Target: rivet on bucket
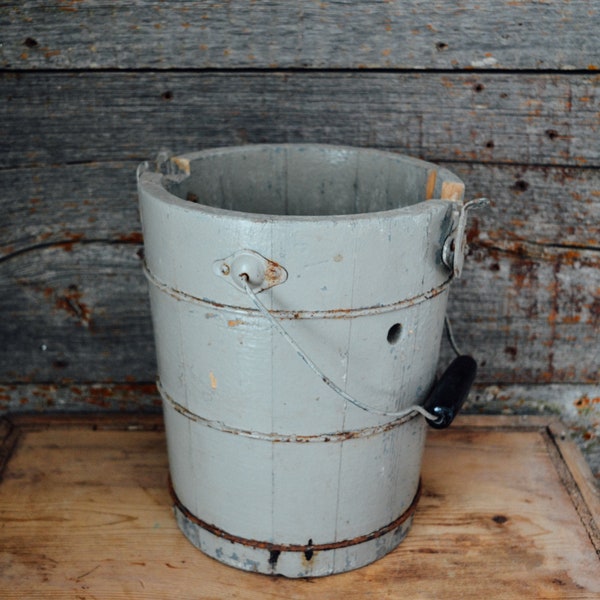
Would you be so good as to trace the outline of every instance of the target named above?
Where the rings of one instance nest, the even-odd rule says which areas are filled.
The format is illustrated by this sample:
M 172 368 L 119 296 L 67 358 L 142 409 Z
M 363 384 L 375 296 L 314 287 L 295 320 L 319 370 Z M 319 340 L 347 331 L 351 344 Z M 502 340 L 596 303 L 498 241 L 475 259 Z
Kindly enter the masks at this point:
M 242 569 L 291 577 L 319 576 L 347 571 L 371 563 L 394 549 L 408 533 L 419 496 L 426 418 L 447 427 L 461 402 L 448 406 L 447 397 L 464 399 L 474 375 L 474 362 L 458 360 L 435 386 L 435 377 L 450 283 L 462 270 L 466 214 L 470 204 L 462 201 L 464 186 L 454 174 L 433 164 L 397 154 L 364 149 L 317 145 L 263 145 L 209 150 L 168 158 L 156 169 L 146 165 L 138 169 L 138 184 L 158 365 L 159 389 L 163 398 L 173 499 L 178 524 L 191 543 L 213 558 Z

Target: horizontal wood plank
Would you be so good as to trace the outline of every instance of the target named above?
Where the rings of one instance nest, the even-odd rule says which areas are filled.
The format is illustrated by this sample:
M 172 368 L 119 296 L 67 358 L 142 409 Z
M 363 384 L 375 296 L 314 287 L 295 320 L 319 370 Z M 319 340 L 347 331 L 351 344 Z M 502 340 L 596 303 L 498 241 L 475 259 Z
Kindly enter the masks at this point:
M 65 415 L 67 419 L 72 419 L 74 414 L 103 413 L 107 415 L 141 413 L 160 413 L 162 404 L 155 382 L 140 383 L 136 381 L 117 383 L 83 383 L 74 381 L 69 383 L 0 384 L 0 414 L 8 414 L 12 417 L 35 414 L 43 421 L 45 415 L 53 414 L 55 419 L 59 413 Z
M 488 382 L 517 383 L 583 382 L 594 383 L 600 380 L 598 336 L 599 321 L 598 292 L 600 288 L 600 251 L 570 250 L 547 247 L 541 254 L 535 245 L 522 244 L 502 250 L 473 245 L 461 279 L 455 282 L 452 288 L 448 310 L 455 336 L 463 350 L 473 354 L 481 364 L 481 377 Z
M 390 149 L 435 160 L 591 167 L 600 164 L 599 125 L 600 96 L 597 92 L 600 75 L 550 75 L 525 73 L 518 77 L 504 73 L 310 73 L 196 73 L 192 72 L 80 73 L 2 73 L 0 85 L 5 101 L 0 107 L 0 129 L 4 142 L 0 149 L 0 168 L 149 158 L 164 146 L 178 152 L 217 146 L 264 142 L 315 142 L 356 145 Z
M 190 545 L 176 527 L 167 490 L 167 456 L 162 431 L 118 431 L 90 425 L 24 430 L 0 486 L 0 521 L 3 525 L 0 590 L 3 599 L 78 597 L 148 599 L 172 597 L 205 599 L 231 597 L 249 600 L 257 598 L 323 599 L 381 597 L 396 599 L 408 597 L 457 598 L 507 597 L 592 598 L 600 593 L 597 546 L 598 517 L 584 498 L 594 496 L 587 480 L 577 477 L 580 456 L 561 452 L 562 443 L 540 425 L 498 419 L 498 426 L 468 418 L 460 418 L 450 430 L 429 434 L 422 465 L 423 492 L 410 533 L 395 551 L 370 566 L 338 576 L 307 580 L 286 580 L 237 571 L 208 558 Z
M 64 244 L 68 249 L 71 242 L 126 243 L 142 246 L 135 175 L 138 161 L 109 161 L 0 170 L 0 188 L 7 191 L 0 198 L 0 209 L 4 217 L 0 222 L 0 261 L 20 252 L 31 252 L 48 245 Z M 600 170 L 595 169 L 441 162 L 465 181 L 467 198 L 486 197 L 490 199 L 490 206 L 471 212 L 469 216 L 469 239 L 471 244 L 501 251 L 525 254 L 529 251 L 541 258 L 545 246 L 572 251 L 575 259 L 577 250 L 593 250 L 600 246 Z
M 78 241 L 45 246 L 34 252 L 20 254 L 2 264 L 0 312 L 3 316 L 0 326 L 2 379 L 6 381 L 26 381 L 49 382 L 63 380 L 92 381 L 151 381 L 154 376 L 154 354 L 147 289 L 137 244 Z
M 109 244 L 126 243 L 139 250 L 143 243 L 139 216 L 136 186 L 136 175 L 137 161 L 90 163 L 0 170 L 0 188 L 6 191 L 0 199 L 0 208 L 4 216 L 0 223 L 0 261 L 15 257 L 20 253 L 35 252 L 49 246 L 61 246 L 69 252 L 74 243 L 84 240 L 88 243 Z
M 594 0 L 545 2 L 504 0 L 492 3 L 482 3 L 471 0 L 443 3 L 414 0 L 408 4 L 399 0 L 356 3 L 339 0 L 325 2 L 272 0 L 268 2 L 249 3 L 239 0 L 220 3 L 162 2 L 137 0 L 132 2 L 104 3 L 96 1 L 48 3 L 31 1 L 3 3 L 0 14 L 4 24 L 3 43 L 0 49 L 0 64 L 5 68 L 19 69 L 174 68 L 278 68 L 511 69 L 599 69 L 600 45 L 596 27 L 600 13 Z
M 473 244 L 492 248 L 517 251 L 520 243 L 530 245 L 529 251 L 523 247 L 520 251 L 523 255 L 530 253 L 542 256 L 545 246 L 572 251 L 574 259 L 578 250 L 594 250 L 600 248 L 600 169 L 550 168 L 528 165 L 515 166 L 503 165 L 483 165 L 446 162 L 445 166 L 454 172 L 466 182 L 467 197 L 473 198 L 484 196 L 490 199 L 489 207 L 472 211 L 469 215 L 469 239 Z

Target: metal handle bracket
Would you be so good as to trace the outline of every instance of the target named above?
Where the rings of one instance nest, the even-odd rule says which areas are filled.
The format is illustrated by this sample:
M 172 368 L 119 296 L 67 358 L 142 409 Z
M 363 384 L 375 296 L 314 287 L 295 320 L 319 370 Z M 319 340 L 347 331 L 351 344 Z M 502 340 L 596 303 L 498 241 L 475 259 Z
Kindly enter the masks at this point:
M 253 292 L 258 293 L 285 282 L 288 276 L 286 269 L 276 262 L 266 258 L 253 250 L 242 249 L 225 258 L 213 262 L 213 272 L 238 289 L 245 290 L 245 281 L 251 286 Z
M 442 251 L 442 260 L 447 267 L 453 272 L 454 277 L 459 278 L 462 272 L 465 256 L 468 248 L 466 237 L 467 214 L 469 210 L 482 207 L 490 203 L 487 198 L 482 197 L 467 202 L 461 205 L 456 205 L 452 210 L 458 212 L 458 223 L 449 236 L 445 240 Z

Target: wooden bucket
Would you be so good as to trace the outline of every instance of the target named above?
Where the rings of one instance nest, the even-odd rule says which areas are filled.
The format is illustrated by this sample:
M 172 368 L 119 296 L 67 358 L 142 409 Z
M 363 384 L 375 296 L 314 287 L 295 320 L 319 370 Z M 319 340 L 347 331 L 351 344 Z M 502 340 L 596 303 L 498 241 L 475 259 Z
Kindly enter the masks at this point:
M 396 547 L 408 532 L 419 494 L 419 475 L 425 435 L 425 418 L 411 408 L 423 404 L 434 382 L 450 281 L 459 272 L 460 218 L 464 186 L 455 175 L 435 165 L 394 153 L 321 145 L 260 145 L 208 150 L 171 158 L 154 169 L 144 163 L 137 174 L 158 365 L 158 386 L 163 399 L 176 521 L 190 541 L 206 554 L 241 569 L 291 577 L 319 576 L 347 571 L 372 562 Z

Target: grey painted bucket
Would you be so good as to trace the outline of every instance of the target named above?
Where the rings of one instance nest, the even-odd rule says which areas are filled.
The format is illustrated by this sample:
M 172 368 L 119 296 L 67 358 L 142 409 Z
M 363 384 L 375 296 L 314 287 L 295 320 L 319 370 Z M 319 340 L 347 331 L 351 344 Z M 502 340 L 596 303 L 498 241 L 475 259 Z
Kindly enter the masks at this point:
M 147 162 L 138 169 L 138 184 L 158 365 L 158 386 L 163 399 L 175 516 L 182 531 L 197 548 L 220 561 L 245 570 L 296 577 L 317 576 L 343 572 L 368 564 L 394 549 L 408 533 L 420 491 L 420 474 L 426 419 L 412 407 L 423 405 L 434 383 L 450 281 L 461 271 L 463 236 L 463 183 L 449 171 L 410 157 L 372 150 L 320 145 L 261 145 L 214 149 L 173 157 L 152 170 Z M 360 399 L 361 407 L 347 398 Z

